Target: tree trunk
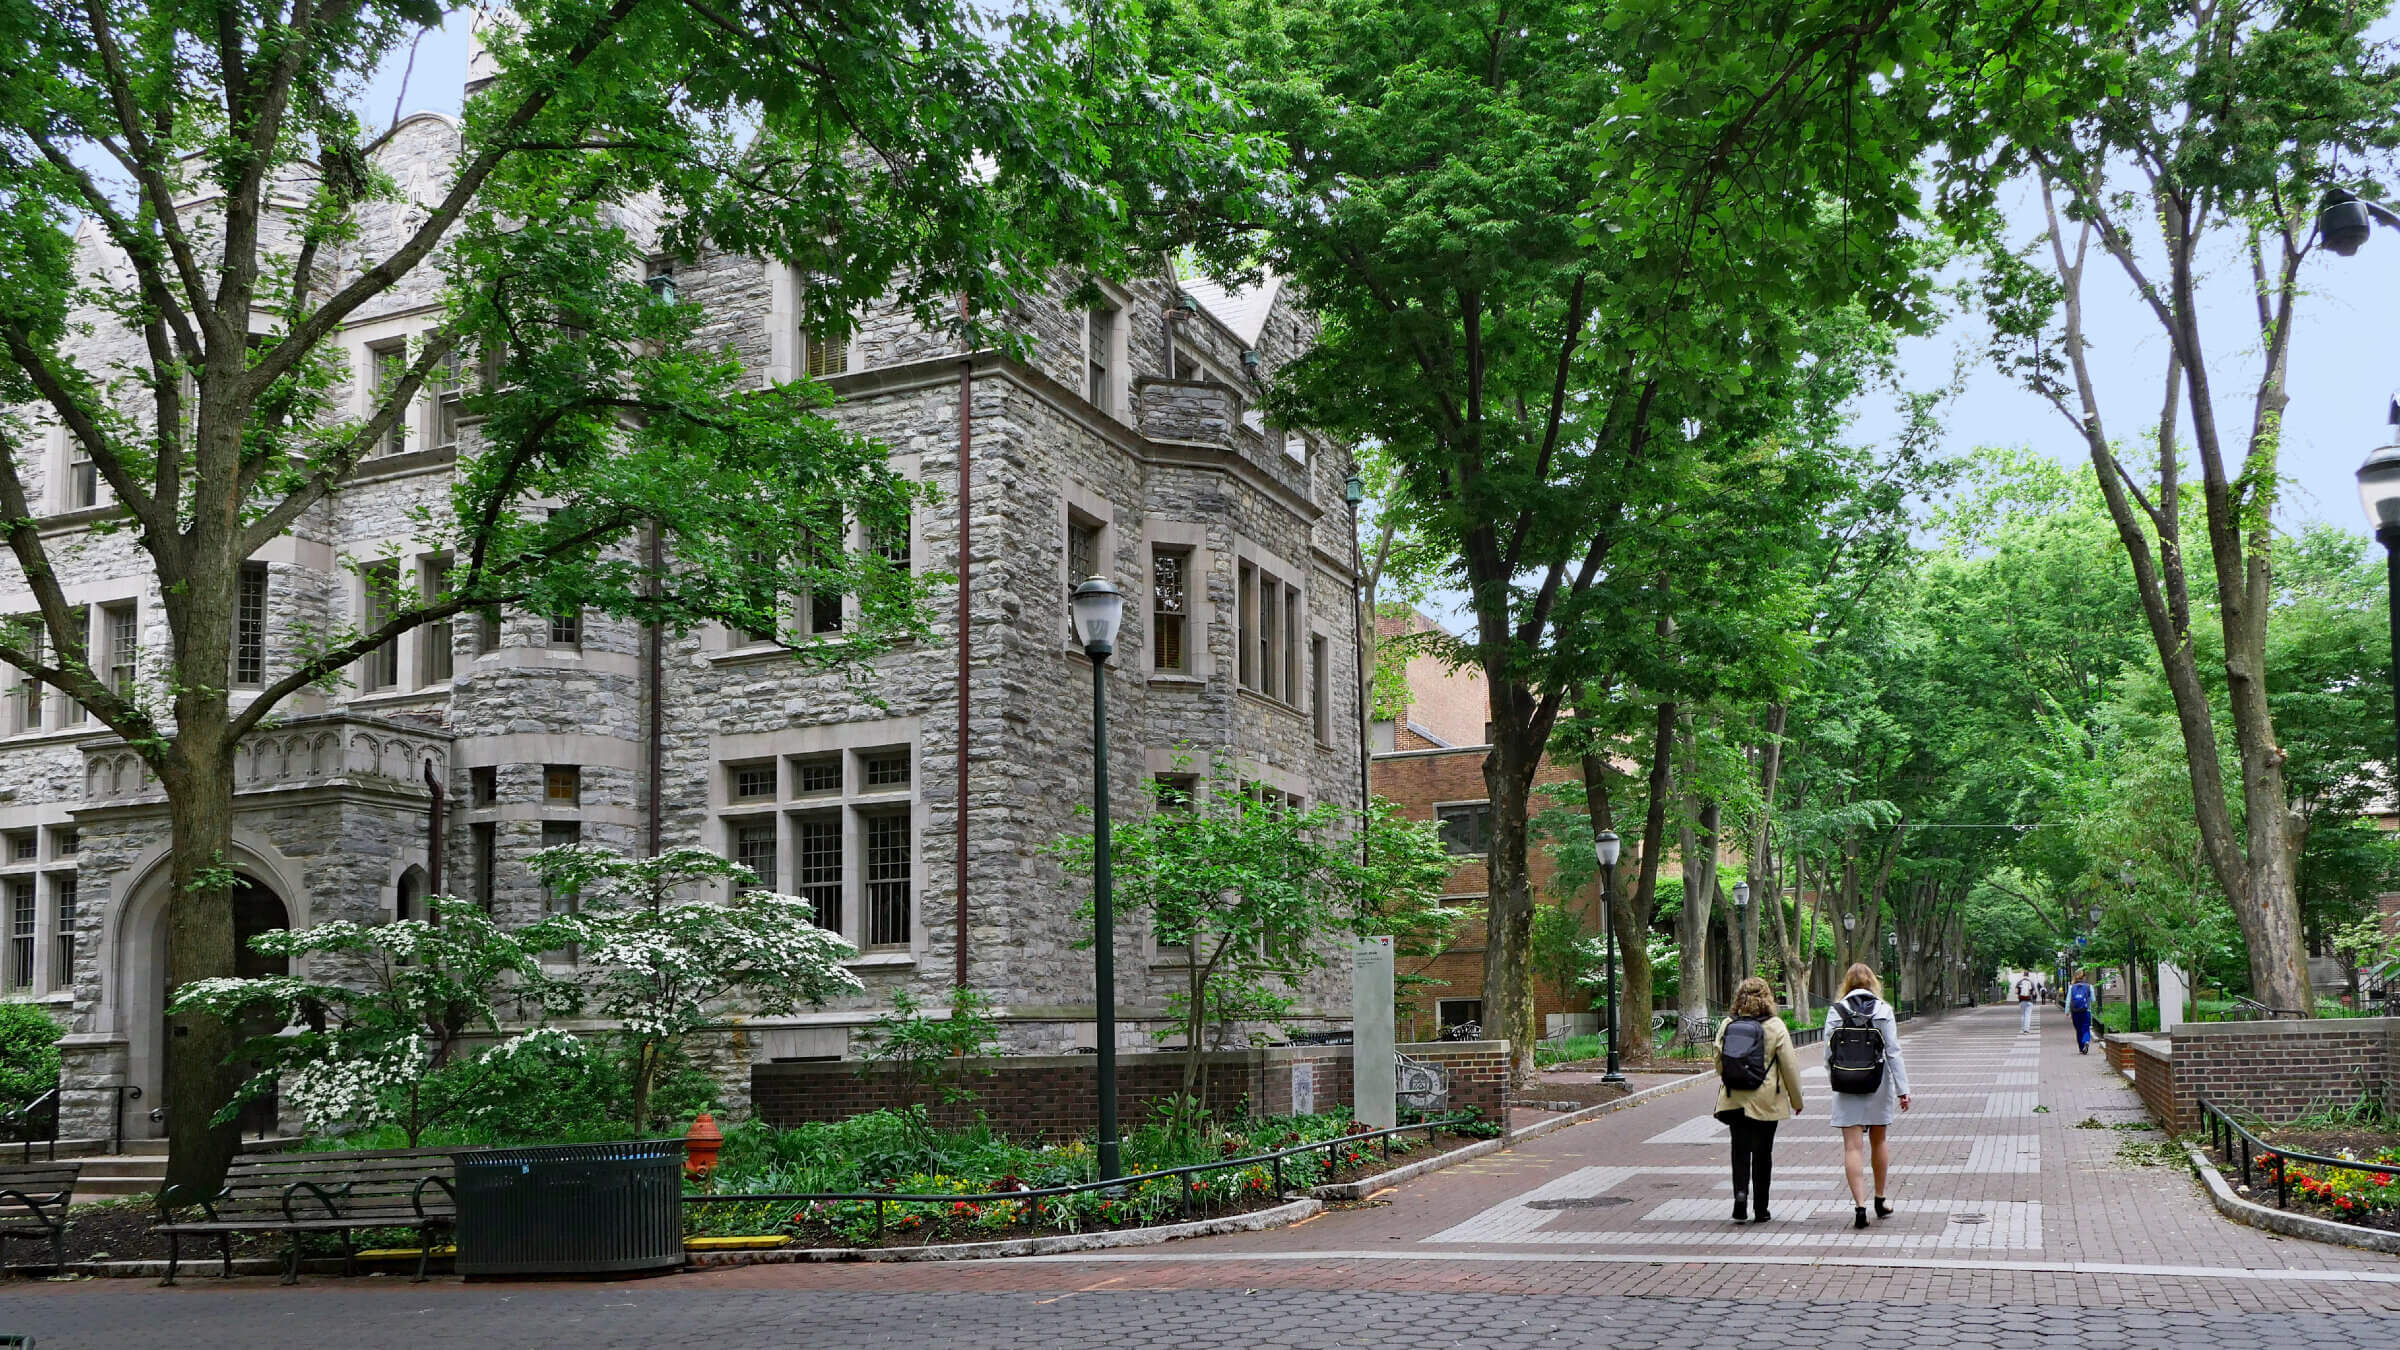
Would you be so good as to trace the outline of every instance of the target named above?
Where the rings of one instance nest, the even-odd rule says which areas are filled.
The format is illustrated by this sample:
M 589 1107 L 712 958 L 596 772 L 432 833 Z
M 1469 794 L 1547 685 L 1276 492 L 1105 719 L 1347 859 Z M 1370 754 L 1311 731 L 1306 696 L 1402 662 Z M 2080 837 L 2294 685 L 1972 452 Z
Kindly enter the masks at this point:
M 2187 200 L 2156 190 L 2150 202 L 2168 247 L 2169 277 L 2163 307 L 2152 310 L 2172 341 L 2157 448 L 2160 479 L 2156 513 L 2135 505 L 2104 423 L 2085 348 L 2081 287 L 2086 244 L 2095 235 L 2132 275 L 2140 270 L 2121 227 L 2078 184 L 2076 201 L 2094 218 L 2080 224 L 2073 258 L 2053 199 L 2054 182 L 2045 176 L 2040 185 L 2054 263 L 2062 284 L 2063 342 L 2081 406 L 2058 405 L 2084 436 L 2102 494 L 2125 551 L 2176 711 L 2204 854 L 2244 938 L 2254 995 L 2269 1005 L 2313 1010 L 2301 937 L 2292 816 L 2264 678 L 2273 528 L 2255 488 L 2229 480 L 2198 320 L 2193 256 L 2199 225 L 2187 216 Z M 2180 539 L 2176 477 L 2181 447 L 2172 433 L 2180 383 L 2203 476 L 2202 488 L 2223 641 L 2229 719 L 2235 732 L 2245 818 L 2238 830 L 2228 808 L 2214 706 L 2203 682 L 2190 632 L 2190 586 Z M 2283 268 L 2275 282 L 2256 274 L 2265 352 L 2242 477 L 2271 483 L 2275 471 L 2297 254 L 2287 235 Z M 2151 528 L 2157 528 L 2159 548 L 2151 552 Z
M 1647 950 L 1646 936 L 1653 911 L 1636 884 L 1628 884 L 1629 863 L 1637 872 L 1640 844 L 1637 840 L 1636 854 L 1622 854 L 1606 888 L 1609 899 L 1608 930 L 1616 936 L 1617 966 L 1617 1026 L 1603 1025 L 1603 1033 L 1613 1035 L 1621 1063 L 1645 1065 L 1653 1061 L 1652 1047 L 1647 1032 L 1649 1006 L 1653 998 L 1653 974 Z M 1607 783 L 1608 766 L 1604 755 L 1593 753 L 1582 756 L 1587 808 L 1594 834 L 1614 830 L 1613 800 Z M 1642 1027 L 1642 1034 L 1628 1038 L 1621 1034 L 1623 1027 Z M 1604 1020 L 1608 1003 L 1604 991 L 1599 1001 Z M 1639 1017 L 1628 1014 L 1638 1008 Z
M 1737 946 L 1737 980 L 1757 972 L 1762 909 L 1780 903 L 1780 869 L 1771 864 L 1771 831 L 1782 756 L 1782 735 L 1788 715 L 1788 705 L 1777 703 L 1770 706 L 1756 760 L 1758 770 L 1759 804 L 1745 856 L 1745 877 L 1750 887 L 1750 901 L 1740 914 L 1741 932 Z
M 1679 838 L 1684 889 L 1683 909 L 1676 926 L 1683 979 L 1679 983 L 1677 1044 L 1692 1045 L 1710 1039 L 1711 1024 L 1709 1013 L 1710 932 L 1718 875 L 1717 840 L 1720 806 L 1716 801 L 1694 798 Z M 1685 734 L 1686 774 L 1693 773 L 1696 738 Z
M 1494 745 L 1485 762 L 1485 778 L 1492 809 L 1492 832 L 1488 864 L 1487 930 L 1484 998 L 1485 1036 L 1504 1038 L 1510 1043 L 1511 1081 L 1522 1086 L 1535 1074 L 1534 1050 L 1538 1040 L 1530 957 L 1532 897 L 1528 865 L 1528 801 L 1533 774 L 1547 735 L 1529 735 L 1524 717 L 1495 718 Z M 1497 685 L 1491 694 L 1496 704 L 1504 695 Z M 1522 686 L 1512 686 L 1512 692 L 1522 697 Z
M 169 992 L 195 979 L 230 978 L 237 973 L 229 850 L 234 789 L 229 757 L 219 752 L 225 725 L 221 715 L 212 722 L 181 724 L 159 767 L 168 796 L 171 849 L 166 981 Z M 217 1017 L 193 1013 L 168 1018 L 164 1103 L 170 1151 L 164 1183 L 211 1195 L 218 1189 L 239 1147 L 239 1124 L 212 1121 L 249 1075 L 231 1060 L 240 1042 L 238 1027 Z

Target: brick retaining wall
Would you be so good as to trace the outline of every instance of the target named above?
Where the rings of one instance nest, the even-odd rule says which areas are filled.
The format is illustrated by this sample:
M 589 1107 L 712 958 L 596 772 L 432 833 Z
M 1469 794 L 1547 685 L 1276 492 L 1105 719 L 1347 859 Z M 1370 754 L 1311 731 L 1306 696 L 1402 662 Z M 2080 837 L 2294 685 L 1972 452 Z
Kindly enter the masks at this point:
M 2187 1118 L 2179 1108 L 2176 1086 L 2176 1063 L 2171 1045 L 2149 1038 L 2128 1037 L 2123 1044 L 2125 1058 L 2130 1061 L 2136 1093 L 2153 1116 L 2175 1132 L 2197 1128 L 2196 1110 Z M 2111 1038 L 2112 1064 L 2116 1057 L 2117 1043 Z
M 2400 1019 L 2358 1018 L 2187 1024 L 2171 1032 L 2175 1115 L 2187 1128 L 2196 1127 L 2200 1099 L 2257 1115 L 2269 1122 L 2286 1121 L 2325 1107 L 2347 1105 L 2364 1096 L 2391 1105 L 2386 1086 L 2396 1062 L 2394 1041 L 2400 1037 Z
M 1066 1139 L 1097 1127 L 1096 1057 L 1087 1055 L 1009 1056 L 979 1060 L 967 1081 L 976 1098 L 969 1102 L 929 1107 L 937 1124 L 964 1125 L 980 1114 L 1002 1133 L 1021 1138 Z M 1316 1110 L 1349 1104 L 1352 1089 L 1350 1046 L 1324 1046 L 1212 1052 L 1203 1057 L 1206 1099 L 1217 1116 L 1288 1113 L 1293 1109 L 1295 1080 L 1306 1081 Z M 856 1060 L 759 1063 L 751 1071 L 752 1104 L 758 1118 L 780 1125 L 830 1121 L 909 1103 L 909 1087 L 889 1072 L 862 1073 Z M 1507 1120 L 1508 1052 L 1505 1040 L 1402 1045 L 1399 1052 L 1449 1071 L 1449 1109 L 1479 1108 L 1487 1119 Z M 1156 1106 L 1182 1091 L 1184 1058 L 1179 1052 L 1145 1052 L 1118 1057 L 1118 1117 L 1123 1129 L 1149 1120 Z

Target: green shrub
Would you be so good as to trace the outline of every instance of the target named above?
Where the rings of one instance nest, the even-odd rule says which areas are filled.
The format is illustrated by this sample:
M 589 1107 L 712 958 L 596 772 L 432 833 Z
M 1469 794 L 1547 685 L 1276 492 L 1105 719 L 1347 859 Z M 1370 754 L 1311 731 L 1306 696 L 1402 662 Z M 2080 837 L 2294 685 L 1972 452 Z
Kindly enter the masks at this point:
M 0 1003 L 0 1111 L 18 1107 L 51 1090 L 57 1083 L 61 1062 L 58 1044 L 63 1032 L 56 1020 L 40 1007 L 21 1003 Z

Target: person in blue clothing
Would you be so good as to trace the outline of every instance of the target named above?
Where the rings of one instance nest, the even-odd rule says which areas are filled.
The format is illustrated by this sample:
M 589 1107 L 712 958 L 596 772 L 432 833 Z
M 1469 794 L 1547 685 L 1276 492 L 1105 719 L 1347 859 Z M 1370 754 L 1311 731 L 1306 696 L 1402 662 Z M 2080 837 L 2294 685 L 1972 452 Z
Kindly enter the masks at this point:
M 2072 1017 L 2080 1053 L 2088 1054 L 2091 1037 L 2093 1012 L 2095 1004 L 2095 992 L 2088 980 L 2088 972 L 2077 971 L 2066 995 L 2066 1006 Z

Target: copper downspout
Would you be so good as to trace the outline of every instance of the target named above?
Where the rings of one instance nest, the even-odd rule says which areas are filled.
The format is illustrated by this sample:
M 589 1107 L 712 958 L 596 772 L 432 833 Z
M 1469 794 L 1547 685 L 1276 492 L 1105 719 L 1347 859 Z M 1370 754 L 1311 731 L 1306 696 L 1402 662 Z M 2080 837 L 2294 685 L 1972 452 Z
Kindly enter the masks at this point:
M 967 300 L 961 295 L 962 345 L 959 386 L 959 445 L 957 471 L 958 544 L 956 568 L 958 581 L 958 639 L 954 870 L 955 904 L 955 987 L 964 990 L 969 984 L 968 816 L 971 628 L 970 624 L 972 395 L 974 353 L 970 335 L 966 332 Z
M 443 786 L 429 758 L 424 765 L 424 778 L 430 792 L 427 896 L 442 896 L 445 814 L 445 800 Z
M 657 857 L 662 851 L 663 713 L 663 670 L 662 629 L 655 617 L 646 626 L 646 677 L 648 703 L 646 761 L 646 844 L 648 856 Z M 656 521 L 649 526 L 649 577 L 646 588 L 652 597 L 659 595 L 663 568 L 663 541 Z

